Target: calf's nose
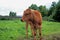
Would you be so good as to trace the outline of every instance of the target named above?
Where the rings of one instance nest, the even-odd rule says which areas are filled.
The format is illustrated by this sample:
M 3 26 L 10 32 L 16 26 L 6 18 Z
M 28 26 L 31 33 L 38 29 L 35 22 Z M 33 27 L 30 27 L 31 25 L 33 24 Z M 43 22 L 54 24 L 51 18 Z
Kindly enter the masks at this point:
M 22 18 L 21 21 L 22 22 L 23 22 Z

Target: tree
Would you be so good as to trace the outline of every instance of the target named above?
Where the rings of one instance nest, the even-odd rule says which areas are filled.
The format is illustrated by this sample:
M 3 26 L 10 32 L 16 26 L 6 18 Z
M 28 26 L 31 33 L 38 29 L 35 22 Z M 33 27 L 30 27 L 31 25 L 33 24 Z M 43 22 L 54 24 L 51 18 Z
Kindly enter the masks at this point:
M 59 1 L 56 6 L 56 12 L 54 16 L 53 15 L 53 19 L 60 22 L 60 0 Z
M 39 10 L 38 6 L 36 4 L 33 4 L 29 7 L 30 9 Z
M 53 21 L 54 21 L 53 16 L 55 15 L 56 11 L 56 2 L 52 2 L 50 9 L 48 11 L 48 20 Z
M 48 10 L 46 7 L 47 6 L 41 6 L 43 5 L 39 6 L 39 10 L 42 14 L 43 18 L 45 16 L 47 16 Z
M 53 15 L 51 14 L 55 13 L 56 6 L 56 2 L 52 2 L 52 4 L 48 12 L 48 16 Z
M 9 16 L 14 17 L 16 16 L 16 12 L 14 12 L 10 11 Z

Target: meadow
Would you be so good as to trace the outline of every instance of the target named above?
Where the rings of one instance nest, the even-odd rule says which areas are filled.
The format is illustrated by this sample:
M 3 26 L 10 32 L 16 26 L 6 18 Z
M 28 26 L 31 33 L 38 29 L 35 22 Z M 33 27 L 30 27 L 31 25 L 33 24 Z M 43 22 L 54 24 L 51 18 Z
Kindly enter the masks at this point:
M 22 40 L 26 39 L 26 35 L 25 22 L 21 22 L 19 18 L 18 20 L 0 20 L 0 40 Z M 58 22 L 53 22 L 47 21 L 43 21 L 42 24 L 42 36 L 44 37 L 48 37 L 49 35 L 60 34 L 60 23 Z M 28 31 L 29 36 L 28 34 L 29 38 L 31 38 L 31 34 L 30 25 Z M 51 40 L 51 39 L 50 38 L 50 40 Z

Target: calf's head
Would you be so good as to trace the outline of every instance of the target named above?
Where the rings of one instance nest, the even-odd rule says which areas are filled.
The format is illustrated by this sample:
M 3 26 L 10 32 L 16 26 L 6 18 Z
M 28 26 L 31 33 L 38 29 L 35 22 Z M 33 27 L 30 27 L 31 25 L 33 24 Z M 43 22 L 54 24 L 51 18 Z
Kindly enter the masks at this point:
M 32 18 L 32 14 L 31 9 L 26 9 L 23 14 L 21 21 L 26 21 L 24 22 L 30 21 L 28 20 Z

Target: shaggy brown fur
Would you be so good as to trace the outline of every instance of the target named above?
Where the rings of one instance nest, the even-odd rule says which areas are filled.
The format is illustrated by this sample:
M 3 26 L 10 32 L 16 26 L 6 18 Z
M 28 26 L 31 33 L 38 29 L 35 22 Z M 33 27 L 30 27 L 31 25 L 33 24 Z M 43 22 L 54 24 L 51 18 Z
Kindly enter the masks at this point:
M 26 9 L 23 14 L 21 21 L 25 22 L 24 21 L 26 22 L 26 34 L 28 38 L 28 24 L 30 24 L 31 29 L 33 37 L 34 37 L 34 40 L 38 40 L 36 38 L 37 28 L 39 30 L 40 40 L 42 40 L 42 36 L 41 32 L 42 26 L 41 28 L 42 22 L 42 17 L 40 12 L 36 10 L 28 9 Z

